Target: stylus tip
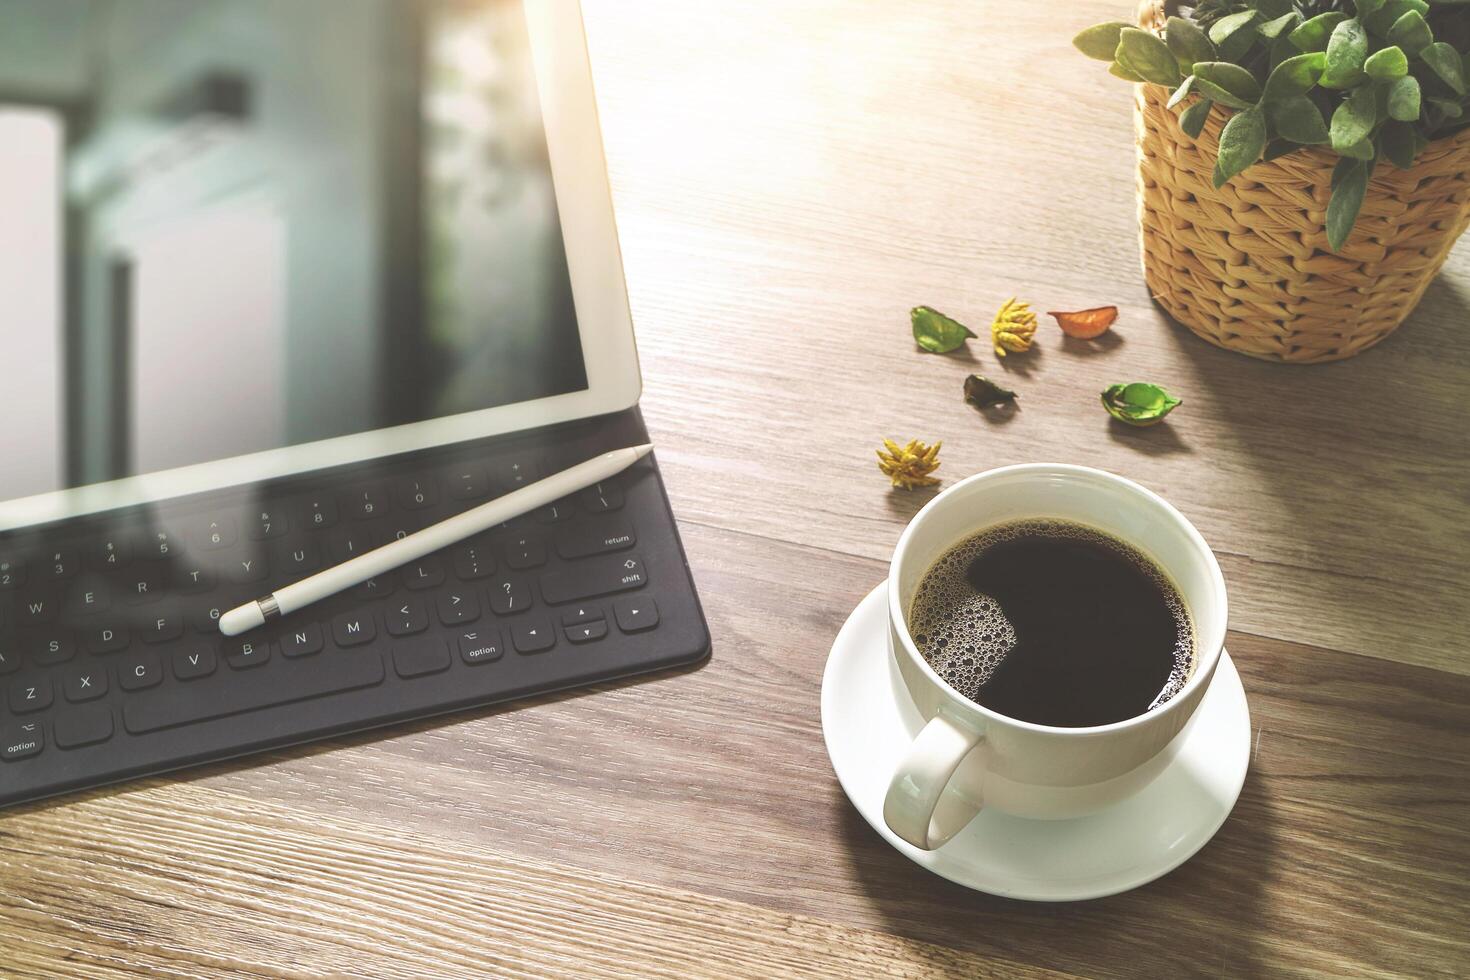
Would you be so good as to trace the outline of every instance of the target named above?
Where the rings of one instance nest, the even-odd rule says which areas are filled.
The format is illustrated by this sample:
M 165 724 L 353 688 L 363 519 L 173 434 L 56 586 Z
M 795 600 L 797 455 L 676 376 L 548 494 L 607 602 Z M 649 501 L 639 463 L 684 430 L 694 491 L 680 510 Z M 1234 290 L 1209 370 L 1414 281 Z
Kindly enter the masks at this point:
M 642 459 L 652 452 L 655 447 L 651 444 L 643 444 L 632 448 L 633 448 L 637 455 L 637 459 Z
M 258 602 L 253 601 L 229 611 L 220 616 L 219 627 L 221 633 L 226 636 L 236 636 L 262 625 L 265 620 L 263 613 Z

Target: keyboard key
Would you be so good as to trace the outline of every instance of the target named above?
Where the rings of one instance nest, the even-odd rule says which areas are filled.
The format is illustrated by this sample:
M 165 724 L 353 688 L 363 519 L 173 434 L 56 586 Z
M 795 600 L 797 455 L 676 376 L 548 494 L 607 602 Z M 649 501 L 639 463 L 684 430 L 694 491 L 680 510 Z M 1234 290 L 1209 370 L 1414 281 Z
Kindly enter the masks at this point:
M 70 587 L 68 595 L 68 606 L 71 613 L 78 616 L 86 616 L 103 612 L 110 607 L 110 590 L 107 582 L 99 576 L 93 575 L 78 580 Z
M 238 557 L 228 563 L 225 567 L 225 573 L 230 581 L 242 584 L 253 583 L 262 581 L 268 576 L 268 566 L 264 555 L 257 553 Z
M 359 612 L 339 615 L 333 620 L 333 633 L 336 643 L 343 647 L 355 646 L 371 642 L 376 636 L 376 626 L 370 613 Z
M 122 536 L 111 536 L 102 541 L 95 549 L 93 561 L 95 566 L 103 571 L 119 568 L 127 564 L 131 557 L 131 550 L 127 541 Z
M 76 575 L 80 569 L 80 560 L 78 554 L 71 550 L 56 550 L 49 555 L 44 564 L 44 570 L 47 577 L 56 580 L 70 579 Z
M 580 605 L 575 608 L 564 612 L 562 616 L 562 625 L 569 626 L 604 619 L 602 608 L 591 605 Z
M 598 513 L 621 509 L 625 502 L 623 491 L 616 483 L 603 481 L 581 492 L 579 502 L 584 509 L 592 513 Z
M 495 464 L 494 471 L 495 479 L 500 488 L 508 492 L 515 490 L 536 481 L 539 477 L 536 465 L 531 460 L 510 460 Z
M 130 642 L 130 635 L 128 630 L 116 624 L 90 626 L 82 632 L 83 646 L 89 653 L 99 655 L 113 653 L 126 649 Z
M 480 604 L 474 593 L 467 589 L 458 589 L 441 594 L 436 601 L 440 621 L 446 626 L 451 626 L 471 622 L 480 616 Z
M 18 559 L 10 558 L 0 558 L 0 590 L 10 589 L 24 583 L 24 566 Z
M 142 694 L 125 704 L 123 710 L 124 726 L 129 733 L 141 734 L 172 727 L 376 685 L 384 680 L 383 660 L 373 652 L 360 656 L 327 656 L 304 659 L 291 665 L 288 683 L 273 670 L 244 672 L 230 675 L 227 684 L 206 681 L 207 695 L 183 698 L 168 690 Z
M 543 575 L 541 581 L 543 598 L 549 603 L 568 602 L 638 588 L 646 584 L 647 578 L 642 562 L 637 556 L 608 556 L 586 559 L 572 564 L 563 569 Z
M 270 660 L 270 644 L 267 640 L 257 637 L 232 637 L 224 639 L 223 650 L 227 664 L 234 670 L 245 670 L 263 665 Z
M 528 619 L 511 627 L 512 640 L 517 651 L 522 654 L 530 654 L 543 652 L 555 646 L 556 638 L 553 628 L 542 619 Z
M 627 521 L 620 518 L 605 518 L 592 521 L 586 521 L 566 528 L 557 539 L 557 551 L 564 559 L 575 559 L 625 549 L 633 546 L 637 542 L 634 533 Z
M 484 466 L 472 463 L 458 465 L 447 472 L 448 493 L 453 499 L 468 500 L 485 496 L 489 491 L 488 473 Z
M 33 594 L 19 598 L 16 610 L 18 622 L 23 625 L 34 625 L 52 623 L 57 617 L 59 598 L 52 594 Z
M 407 588 L 414 590 L 419 590 L 437 587 L 444 581 L 445 574 L 443 564 L 438 558 L 428 557 L 406 566 L 403 571 L 403 581 Z
M 118 678 L 120 687 L 125 691 L 134 692 L 157 686 L 162 680 L 162 670 L 158 657 L 149 653 L 127 659 L 118 665 Z
M 452 662 L 450 654 L 444 642 L 438 639 L 425 639 L 408 643 L 395 644 L 393 648 L 393 659 L 395 671 L 400 677 L 407 679 L 440 672 L 448 669 Z
M 654 599 L 650 596 L 642 596 L 635 598 L 621 598 L 614 603 L 614 613 L 620 630 L 626 633 L 633 633 L 657 627 L 659 620 L 659 613 Z
M 469 543 L 461 545 L 454 550 L 454 567 L 456 576 L 463 581 L 470 581 L 488 577 L 495 572 L 495 564 L 488 545 L 484 544 Z
M 219 604 L 196 608 L 189 616 L 190 624 L 195 631 L 203 633 L 214 633 L 218 631 L 218 621 L 221 615 L 228 607 L 221 607 Z
M 574 626 L 564 627 L 564 633 L 569 640 L 574 643 L 584 643 L 602 639 L 608 634 L 608 628 L 605 620 L 595 620 Z
M 320 652 L 324 647 L 321 627 L 316 623 L 305 623 L 285 629 L 278 642 L 284 657 L 291 658 L 307 656 Z
M 543 566 L 546 561 L 546 553 L 544 545 L 539 537 L 528 535 L 513 537 L 506 545 L 506 559 L 510 569 L 523 570 Z
M 208 591 L 215 587 L 215 576 L 213 572 L 203 567 L 194 565 L 176 567 L 173 578 L 174 586 L 177 591 L 184 594 L 196 594 Z
M 217 659 L 215 653 L 207 647 L 197 644 L 191 649 L 178 651 L 173 654 L 172 665 L 174 676 L 181 681 L 195 680 L 212 675 L 217 668 Z
M 564 522 L 571 518 L 573 509 L 568 501 L 558 501 L 538 509 L 535 513 L 537 521 L 544 524 L 552 524 Z
M 238 539 L 238 527 L 234 518 L 222 515 L 204 522 L 196 537 L 197 544 L 206 551 L 232 546 Z
M 101 697 L 106 694 L 108 687 L 107 671 L 103 666 L 98 665 L 75 669 L 68 673 L 63 682 L 63 689 L 66 700 L 75 703 L 81 703 Z
M 173 558 L 175 542 L 171 533 L 164 530 L 156 530 L 147 535 L 140 550 L 141 556 L 146 559 L 165 560 Z
M 394 487 L 394 498 L 399 507 L 409 510 L 417 510 L 433 506 L 438 498 L 437 486 L 430 480 L 410 477 L 397 480 Z
M 499 631 L 494 630 L 477 629 L 459 633 L 457 644 L 461 658 L 467 665 L 475 665 L 499 660 L 503 655 L 504 651 Z
M 360 525 L 344 527 L 333 535 L 330 548 L 331 560 L 333 564 L 344 562 L 372 550 L 379 544 L 377 537 L 371 530 Z
M 54 738 L 58 747 L 64 749 L 72 749 L 104 742 L 113 737 L 114 725 L 112 710 L 106 706 L 94 706 L 66 711 L 57 715 L 53 725 Z
M 160 607 L 152 612 L 152 618 L 139 629 L 139 634 L 145 643 L 158 643 L 172 641 L 182 636 L 184 628 L 182 611 L 174 605 Z
M 18 761 L 38 754 L 44 749 L 44 739 L 41 725 L 37 722 L 20 722 L 5 726 L 0 732 L 0 758 L 7 762 Z
M 409 597 L 405 601 L 391 605 L 385 612 L 386 627 L 391 636 L 406 636 L 422 632 L 428 628 L 429 620 L 423 600 L 416 597 Z
M 275 550 L 273 562 L 281 575 L 294 580 L 318 570 L 321 564 L 321 550 L 316 538 L 310 539 L 298 539 L 287 542 L 281 542 Z
M 350 494 L 348 498 L 348 509 L 351 516 L 360 520 L 372 518 L 385 514 L 387 510 L 387 499 L 386 494 L 381 488 L 374 487 L 363 489 Z
M 29 637 L 27 645 L 27 655 L 32 662 L 41 665 L 55 665 L 71 660 L 76 652 L 73 638 L 69 631 L 53 630 L 34 634 Z
M 338 510 L 337 505 L 333 497 L 327 494 L 322 494 L 308 499 L 303 506 L 303 522 L 306 526 L 319 529 L 329 527 L 337 523 L 338 517 Z
M 0 637 L 0 677 L 13 673 L 20 668 L 20 657 L 17 646 L 11 638 Z
M 166 591 L 164 580 L 164 570 L 153 563 L 139 565 L 136 571 L 125 580 L 120 590 L 127 602 L 134 604 L 142 604 L 155 601 L 163 597 Z
M 490 583 L 487 587 L 491 608 L 496 614 L 503 615 L 524 611 L 530 607 L 532 602 L 530 589 L 527 583 L 519 579 L 505 578 Z
M 252 540 L 269 540 L 281 537 L 287 530 L 287 523 L 285 513 L 276 507 L 268 507 L 255 510 L 247 524 L 247 535 Z
M 42 710 L 50 706 L 53 700 L 53 690 L 49 678 L 23 681 L 11 686 L 8 699 L 11 712 L 16 715 Z
M 354 594 L 365 599 L 374 599 L 387 597 L 395 591 L 394 577 L 390 572 L 368 579 L 354 587 Z

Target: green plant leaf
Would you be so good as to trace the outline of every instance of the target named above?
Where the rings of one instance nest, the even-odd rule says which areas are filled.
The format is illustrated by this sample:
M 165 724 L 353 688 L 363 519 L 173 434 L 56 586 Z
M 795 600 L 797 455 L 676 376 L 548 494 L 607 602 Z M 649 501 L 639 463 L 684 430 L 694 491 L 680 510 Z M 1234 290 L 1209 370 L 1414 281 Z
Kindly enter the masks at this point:
M 1418 80 L 1412 76 L 1406 76 L 1389 84 L 1388 88 L 1387 109 L 1389 115 L 1392 119 L 1411 123 L 1419 118 L 1421 110 L 1421 89 Z
M 997 384 L 984 376 L 973 374 L 966 378 L 963 385 L 964 400 L 979 409 L 1016 402 L 1016 393 Z
M 1433 42 L 1433 34 L 1424 16 L 1419 11 L 1411 9 L 1402 15 L 1392 26 L 1387 35 L 1388 42 L 1398 46 L 1410 57 L 1416 56 Z
M 1148 82 L 1173 87 L 1179 84 L 1181 77 L 1177 60 L 1161 38 L 1149 31 L 1128 27 L 1122 30 L 1117 53 L 1118 59 L 1134 72 Z
M 1334 185 L 1326 216 L 1326 228 L 1329 246 L 1333 252 L 1338 252 L 1346 242 L 1355 224 L 1365 196 L 1372 169 L 1372 162 L 1353 159 L 1341 160 L 1334 172 Z
M 1265 113 L 1260 106 L 1254 106 L 1246 110 L 1238 112 L 1228 120 L 1221 134 L 1219 151 L 1213 176 L 1214 186 L 1218 188 L 1257 161 L 1263 153 L 1267 140 Z
M 1183 80 L 1167 102 L 1166 107 L 1171 109 L 1175 107 L 1187 97 L 1193 89 L 1196 80 L 1195 76 L 1191 75 Z
M 1203 97 L 1228 107 L 1236 109 L 1248 109 L 1253 104 L 1236 96 L 1212 82 L 1196 76 L 1194 91 Z
M 1145 80 L 1120 62 L 1114 61 L 1109 67 L 1109 73 L 1126 81 L 1140 83 Z
M 1463 108 L 1459 103 L 1437 98 L 1428 98 L 1428 103 L 1448 118 L 1457 119 L 1463 115 Z
M 1377 103 L 1374 88 L 1368 85 L 1361 85 L 1350 92 L 1348 96 L 1333 113 L 1330 129 L 1331 145 L 1340 153 L 1366 139 L 1371 133 L 1377 121 Z
M 1386 157 L 1399 169 L 1408 169 L 1412 166 L 1417 150 L 1413 127 L 1405 122 L 1392 121 L 1385 124 L 1380 132 L 1379 143 L 1381 154 Z
M 1350 19 L 1343 21 L 1334 29 L 1327 48 L 1326 67 L 1319 81 L 1322 86 L 1329 88 L 1345 89 L 1357 84 L 1363 76 L 1362 68 L 1367 56 L 1368 39 L 1366 31 L 1358 21 Z
M 1264 17 L 1268 19 L 1279 17 L 1291 12 L 1296 6 L 1295 0 L 1249 0 L 1249 5 L 1253 7 Z M 1195 4 L 1198 9 L 1199 4 Z
M 1133 426 L 1144 427 L 1157 424 L 1183 402 L 1179 399 L 1172 397 L 1161 386 L 1143 382 L 1112 384 L 1101 392 L 1101 401 L 1108 414 L 1119 421 Z
M 1364 64 L 1364 70 L 1370 78 L 1381 81 L 1388 81 L 1406 76 L 1408 69 L 1408 58 L 1396 44 L 1381 49 L 1368 57 Z
M 1261 96 L 1261 88 L 1259 83 L 1250 71 L 1238 65 L 1225 62 L 1200 62 L 1195 65 L 1195 74 L 1197 78 L 1213 84 L 1248 104 L 1254 104 Z
M 1328 143 L 1330 138 L 1328 127 L 1317 105 L 1306 94 L 1296 94 L 1267 104 L 1268 117 L 1274 130 L 1280 137 L 1298 144 L 1308 145 Z
M 1256 31 L 1260 36 L 1273 41 L 1284 32 L 1294 28 L 1301 20 L 1301 15 L 1293 11 L 1258 26 Z
M 1297 55 L 1282 62 L 1273 70 L 1266 83 L 1263 98 L 1267 101 L 1306 93 L 1317 83 L 1325 67 L 1325 55 L 1321 52 L 1310 52 Z
M 1223 17 L 1211 24 L 1208 30 L 1209 39 L 1217 46 L 1225 43 L 1229 38 L 1240 30 L 1245 29 L 1257 19 L 1258 15 L 1255 10 L 1244 10 Z
M 1376 12 L 1384 6 L 1387 0 L 1355 0 L 1355 5 L 1358 17 L 1360 20 L 1368 17 Z
M 1466 95 L 1466 83 L 1464 78 L 1462 56 L 1447 42 L 1435 42 L 1424 48 L 1420 53 L 1420 57 L 1431 70 L 1457 94 L 1462 96 Z
M 1165 42 L 1184 72 L 1190 72 L 1194 63 L 1201 61 L 1211 61 L 1216 59 L 1216 50 L 1203 30 L 1191 20 L 1175 16 L 1167 19 L 1165 27 Z
M 1317 15 L 1305 21 L 1289 35 L 1290 42 L 1303 52 L 1326 51 L 1330 37 L 1337 26 L 1347 19 L 1346 14 L 1334 11 Z
M 1346 146 L 1337 151 L 1341 156 L 1359 160 L 1374 160 L 1376 150 L 1373 141 L 1369 138 L 1365 138 L 1357 143 Z
M 1180 114 L 1179 121 L 1182 130 L 1193 139 L 1198 138 L 1204 127 L 1213 104 L 1210 99 L 1201 99 L 1188 107 Z
M 923 350 L 935 353 L 948 353 L 961 347 L 966 340 L 978 336 L 961 323 L 930 307 L 921 305 L 911 309 L 911 326 L 914 339 Z
M 1393 24 L 1405 13 L 1412 9 L 1424 14 L 1428 12 L 1430 6 L 1423 0 L 1390 0 L 1371 15 L 1360 17 L 1371 34 L 1378 37 L 1385 37 L 1391 29 Z
M 1300 148 L 1298 144 L 1287 139 L 1274 139 L 1269 141 L 1262 158 L 1262 162 L 1267 162 L 1289 154 Z
M 1130 25 L 1123 22 L 1110 22 L 1086 28 L 1073 38 L 1073 45 L 1086 56 L 1103 61 L 1112 62 L 1119 44 L 1121 31 Z

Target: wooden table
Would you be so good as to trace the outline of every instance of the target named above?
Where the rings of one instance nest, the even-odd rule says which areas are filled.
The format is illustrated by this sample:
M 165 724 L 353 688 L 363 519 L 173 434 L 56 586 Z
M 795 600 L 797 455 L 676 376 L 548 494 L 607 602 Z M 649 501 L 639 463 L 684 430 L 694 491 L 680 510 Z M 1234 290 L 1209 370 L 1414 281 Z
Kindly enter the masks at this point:
M 1169 323 L 1150 303 L 1137 266 L 1129 90 L 1067 47 L 1074 29 L 1122 14 L 1121 4 L 880 3 L 601 3 L 587 9 L 645 377 L 644 405 L 714 634 L 714 659 L 695 670 L 360 736 L 11 811 L 0 817 L 0 971 L 16 975 L 413 973 L 526 975 L 1352 975 L 1470 974 L 1470 663 L 1465 637 L 1470 615 L 1470 438 L 1470 247 L 1463 246 L 1406 327 L 1376 349 L 1347 363 L 1305 369 L 1268 365 L 1216 350 Z M 928 496 L 888 491 L 872 459 L 881 437 L 943 439 L 946 480 L 1016 461 L 1062 460 L 1105 467 L 1158 489 L 1180 506 L 1217 550 L 1232 594 L 1230 651 L 1242 674 L 1255 728 L 1251 771 L 1234 814 L 1204 851 L 1167 877 L 1127 895 L 1071 906 L 1036 906 L 968 892 L 924 872 L 884 844 L 841 794 L 823 747 L 816 704 L 828 645 L 854 604 L 881 579 L 900 528 Z M 980 325 L 1012 293 L 1052 310 L 1119 303 L 1117 334 L 1098 350 L 1066 344 L 1048 323 L 1034 352 L 1000 367 L 983 342 L 951 358 L 915 353 L 905 312 L 924 302 Z M 1145 432 L 1112 427 L 1096 402 L 1105 383 L 1136 378 L 1162 382 L 1186 401 L 1169 425 Z M 988 420 L 961 402 L 960 380 L 973 370 L 1012 380 L 1023 405 L 1008 421 Z

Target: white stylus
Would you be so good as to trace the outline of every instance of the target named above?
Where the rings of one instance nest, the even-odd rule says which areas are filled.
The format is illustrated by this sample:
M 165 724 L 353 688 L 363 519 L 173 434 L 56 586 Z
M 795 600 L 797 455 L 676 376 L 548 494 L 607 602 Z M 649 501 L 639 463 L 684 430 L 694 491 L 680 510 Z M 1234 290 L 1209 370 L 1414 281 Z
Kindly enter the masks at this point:
M 308 577 L 223 614 L 219 621 L 220 632 L 228 637 L 238 635 L 384 573 L 616 475 L 652 451 L 653 445 L 648 444 L 610 451 Z

